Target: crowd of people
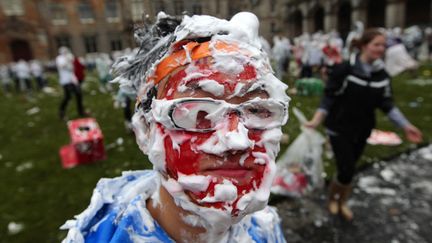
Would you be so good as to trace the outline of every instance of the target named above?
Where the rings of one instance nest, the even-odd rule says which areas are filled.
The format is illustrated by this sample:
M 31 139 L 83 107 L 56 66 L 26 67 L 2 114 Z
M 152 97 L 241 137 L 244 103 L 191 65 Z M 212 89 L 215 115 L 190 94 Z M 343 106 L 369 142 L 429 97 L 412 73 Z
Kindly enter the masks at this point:
M 317 77 L 325 81 L 327 80 L 327 69 L 332 66 L 350 58 L 351 54 L 359 52 L 356 42 L 362 35 L 364 28 L 362 22 L 356 22 L 352 30 L 344 41 L 338 32 L 332 31 L 328 33 L 318 32 L 311 34 L 305 33 L 290 40 L 286 37 L 274 35 L 271 46 L 263 36 L 259 38 L 263 49 L 268 55 L 272 62 L 276 77 L 282 80 L 289 74 L 295 78 L 304 78 Z M 110 71 L 111 66 L 121 55 L 132 52 L 129 48 L 122 51 L 109 54 L 105 53 L 96 54 L 85 60 L 74 56 L 66 47 L 60 47 L 59 55 L 54 62 L 59 75 L 59 83 L 63 89 L 64 96 L 59 109 L 59 117 L 63 120 L 67 119 L 65 114 L 69 102 L 75 95 L 77 103 L 78 116 L 87 116 L 83 103 L 83 94 L 81 86 L 85 79 L 85 69 L 95 69 L 99 82 L 99 91 L 103 93 L 117 93 L 115 100 L 115 106 L 124 109 L 124 115 L 125 127 L 131 131 L 132 101 L 136 98 L 136 94 L 119 89 L 114 89 L 110 81 L 113 77 Z M 386 44 L 387 50 L 383 58 L 387 71 L 392 77 L 407 69 L 416 69 L 417 61 L 432 60 L 432 28 L 420 29 L 417 25 L 405 29 L 397 28 L 380 30 L 386 34 Z M 34 90 L 48 91 L 46 73 L 48 68 L 38 60 L 25 61 L 20 60 L 13 63 L 0 65 L 0 77 L 3 89 L 3 94 L 10 96 L 14 93 L 25 93 L 29 98 Z M 69 54 L 64 54 L 68 50 Z
M 43 90 L 47 83 L 45 77 L 44 78 L 43 66 L 40 61 L 36 60 L 32 60 L 28 62 L 22 59 L 17 62 L 6 65 L 0 65 L 0 77 L 3 88 L 4 95 L 10 95 L 14 89 L 17 93 L 21 92 L 30 93 L 37 87 L 38 90 Z
M 135 95 L 120 90 L 116 91 L 110 82 L 112 78 L 110 71 L 113 59 L 131 51 L 128 49 L 110 54 L 102 53 L 93 54 L 85 59 L 74 55 L 68 47 L 60 47 L 58 51 L 58 56 L 52 61 L 48 62 L 44 62 L 37 60 L 26 61 L 22 59 L 16 62 L 0 65 L 0 78 L 2 86 L 2 94 L 7 97 L 11 97 L 15 94 L 24 94 L 25 99 L 32 100 L 36 92 L 53 93 L 55 89 L 49 85 L 47 77 L 51 74 L 57 73 L 58 77 L 58 84 L 63 91 L 63 98 L 59 105 L 59 118 L 65 121 L 69 119 L 66 113 L 67 108 L 70 101 L 75 97 L 78 116 L 83 117 L 90 115 L 86 110 L 83 103 L 83 95 L 82 86 L 86 78 L 86 71 L 92 71 L 94 70 L 99 81 L 99 91 L 102 93 L 109 93 L 115 96 L 115 108 L 122 107 L 124 111 L 125 128 L 129 131 L 132 129 L 131 124 L 132 111 L 131 103 L 135 99 Z M 51 85 L 57 85 L 53 82 Z M 114 92 L 118 92 L 116 96 Z
M 340 63 L 344 60 L 348 60 L 352 54 L 360 51 L 357 47 L 356 42 L 362 35 L 364 31 L 364 25 L 360 22 L 356 22 L 353 28 L 344 41 L 338 32 L 332 31 L 328 33 L 324 33 L 320 31 L 312 34 L 306 33 L 292 39 L 292 41 L 286 37 L 274 36 L 273 41 L 273 46 L 270 50 L 270 44 L 264 39 L 262 39 L 263 45 L 275 63 L 274 65 L 277 78 L 283 78 L 289 71 L 290 75 L 301 78 L 306 78 L 314 76 L 321 77 L 327 67 Z M 405 70 L 417 68 L 417 61 L 421 61 L 432 60 L 432 28 L 428 27 L 423 29 L 417 26 L 413 26 L 403 29 L 398 27 L 390 29 L 381 28 L 380 31 L 386 34 L 386 46 L 387 50 L 384 58 L 386 69 L 392 77 Z

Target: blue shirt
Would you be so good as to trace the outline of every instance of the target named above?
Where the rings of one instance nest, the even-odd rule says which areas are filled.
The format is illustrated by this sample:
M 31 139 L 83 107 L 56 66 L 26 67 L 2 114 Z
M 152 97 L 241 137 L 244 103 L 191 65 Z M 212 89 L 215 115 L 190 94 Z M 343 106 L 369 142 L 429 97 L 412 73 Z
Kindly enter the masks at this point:
M 110 179 L 101 179 L 94 190 L 90 205 L 85 211 L 75 217 L 77 219 L 68 221 L 60 228 L 65 229 L 69 229 L 68 236 L 63 241 L 63 243 L 74 243 L 81 242 L 96 243 L 108 242 L 112 243 L 117 242 L 125 243 L 134 242 L 174 242 L 164 230 L 152 217 L 146 208 L 145 202 L 153 193 L 159 190 L 160 184 L 159 174 L 154 171 L 135 171 L 133 172 L 124 172 L 121 177 Z M 249 238 L 248 242 L 258 242 L 281 243 L 285 242 L 280 226 L 280 220 L 274 208 L 267 207 L 262 210 L 254 213 L 245 217 L 238 223 L 232 226 L 229 233 L 228 242 L 236 242 L 240 241 L 245 242 L 245 239 Z

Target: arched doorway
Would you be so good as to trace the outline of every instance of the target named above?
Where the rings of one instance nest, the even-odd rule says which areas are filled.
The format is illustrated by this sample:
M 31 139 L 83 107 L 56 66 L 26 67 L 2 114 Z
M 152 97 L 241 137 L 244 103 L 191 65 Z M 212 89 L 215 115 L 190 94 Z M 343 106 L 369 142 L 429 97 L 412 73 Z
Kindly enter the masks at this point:
M 351 13 L 352 11 L 350 3 L 347 1 L 345 1 L 340 4 L 338 12 L 338 30 L 342 38 L 345 39 L 348 34 L 350 30 L 352 25 L 351 22 Z
M 23 59 L 27 61 L 33 59 L 33 54 L 30 46 L 28 42 L 29 41 L 21 40 L 14 40 L 10 42 L 10 48 L 12 55 L 14 61 L 19 61 L 17 60 Z
M 324 8 L 320 6 L 318 6 L 315 11 L 314 18 L 314 30 L 315 32 L 319 31 L 323 31 L 324 29 Z
M 406 12 L 405 14 L 406 20 L 405 22 L 407 27 L 414 25 L 429 26 L 432 24 L 432 18 L 431 14 L 432 10 L 432 1 L 430 0 L 416 0 L 414 1 L 406 1 L 406 9 L 405 7 Z
M 367 10 L 367 27 L 384 27 L 385 23 L 385 12 L 386 4 L 385 0 L 369 0 Z
M 300 10 L 296 10 L 292 15 L 291 22 L 292 20 L 293 28 L 293 34 L 294 36 L 298 36 L 302 34 L 303 30 L 302 31 L 303 16 Z

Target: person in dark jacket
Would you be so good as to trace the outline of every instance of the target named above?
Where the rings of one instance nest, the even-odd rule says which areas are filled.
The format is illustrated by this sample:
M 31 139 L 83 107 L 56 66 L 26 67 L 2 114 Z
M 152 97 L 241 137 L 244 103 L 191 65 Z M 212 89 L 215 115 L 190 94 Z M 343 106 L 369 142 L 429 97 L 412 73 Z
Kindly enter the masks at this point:
M 403 129 L 408 140 L 415 143 L 422 142 L 422 133 L 406 119 L 399 109 L 394 105 L 393 101 L 390 77 L 384 68 L 384 64 L 381 59 L 385 53 L 386 39 L 385 35 L 377 29 L 366 30 L 363 35 L 357 42 L 360 51 L 359 55 L 352 55 L 350 60 L 334 66 L 329 72 L 329 79 L 320 106 L 311 120 L 304 124 L 307 128 L 315 128 L 323 121 L 330 139 L 336 162 L 337 170 L 336 179 L 331 183 L 328 208 L 331 214 L 339 214 L 348 221 L 353 220 L 353 214 L 346 203 L 351 191 L 351 185 L 355 172 L 356 163 L 362 154 L 369 136 L 376 123 L 375 110 L 378 108 L 386 114 L 392 122 Z

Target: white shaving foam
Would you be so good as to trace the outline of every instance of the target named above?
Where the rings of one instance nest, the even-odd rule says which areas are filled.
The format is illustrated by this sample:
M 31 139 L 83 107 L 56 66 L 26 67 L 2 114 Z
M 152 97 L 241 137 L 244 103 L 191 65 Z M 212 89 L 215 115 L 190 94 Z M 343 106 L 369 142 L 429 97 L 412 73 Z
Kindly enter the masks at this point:
M 207 190 L 208 187 L 211 180 L 211 176 L 195 175 L 186 175 L 179 173 L 178 178 L 178 182 L 182 187 L 183 189 L 188 190 L 192 192 L 201 192 Z
M 204 79 L 206 80 L 200 80 L 198 83 L 198 84 L 202 89 L 203 90 L 217 97 L 221 96 L 224 94 L 225 86 L 214 80 Z

